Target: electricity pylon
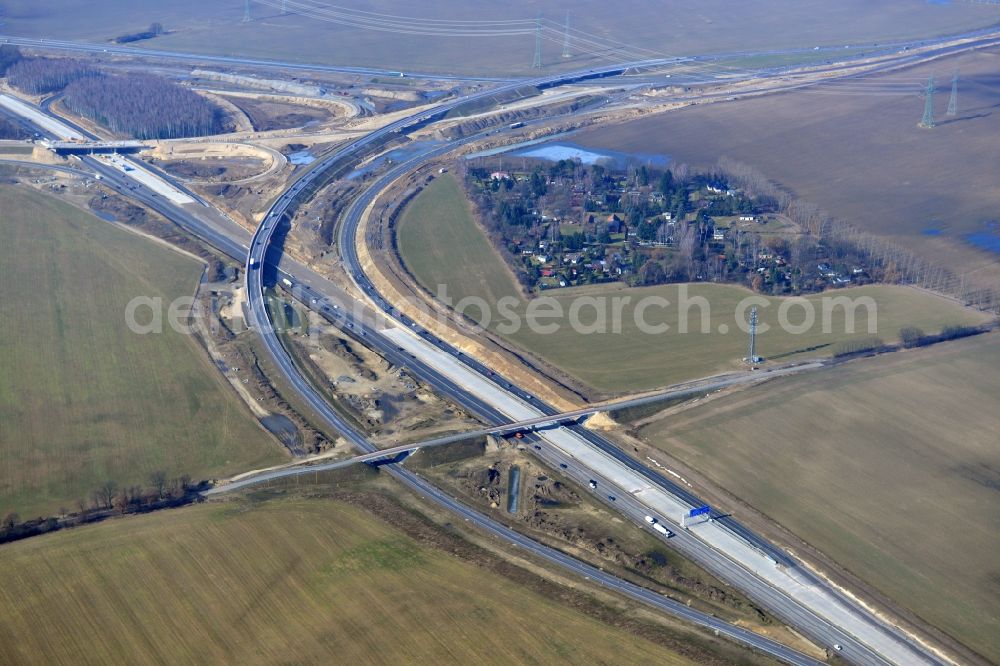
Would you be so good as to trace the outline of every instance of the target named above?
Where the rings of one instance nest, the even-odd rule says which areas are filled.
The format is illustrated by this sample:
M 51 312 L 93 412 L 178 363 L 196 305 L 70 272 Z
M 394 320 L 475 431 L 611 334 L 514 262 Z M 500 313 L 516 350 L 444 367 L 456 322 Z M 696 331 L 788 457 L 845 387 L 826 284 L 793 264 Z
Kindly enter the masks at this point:
M 540 69 L 542 65 L 541 58 L 542 32 L 541 20 L 540 16 L 536 18 L 535 35 L 535 47 L 533 63 L 532 67 L 536 69 Z
M 567 58 L 571 57 L 570 50 L 570 15 L 568 10 L 566 13 L 562 57 Z
M 746 359 L 746 362 L 753 365 L 759 362 L 759 358 L 756 352 L 756 339 L 758 320 L 758 315 L 757 308 L 753 307 L 750 312 L 749 327 L 749 334 L 748 355 Z
M 953 75 L 951 92 L 946 115 L 951 116 L 957 116 L 957 111 L 958 80 L 959 76 L 958 70 L 956 70 Z
M 935 92 L 935 83 L 934 78 L 932 75 L 929 79 L 925 89 L 925 108 L 923 118 L 919 125 L 920 127 L 929 129 L 935 127 L 935 122 L 933 112 L 933 99 Z

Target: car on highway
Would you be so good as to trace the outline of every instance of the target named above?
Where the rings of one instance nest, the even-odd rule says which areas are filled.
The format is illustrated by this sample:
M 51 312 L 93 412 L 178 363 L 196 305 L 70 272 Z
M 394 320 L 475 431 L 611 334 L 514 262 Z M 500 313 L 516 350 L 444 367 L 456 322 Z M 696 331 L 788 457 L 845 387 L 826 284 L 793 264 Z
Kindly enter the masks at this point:
M 564 469 L 568 469 L 568 468 L 567 464 L 563 463 L 560 463 L 560 468 Z
M 588 484 L 591 489 L 596 489 L 597 485 L 597 483 L 595 480 L 591 479 Z

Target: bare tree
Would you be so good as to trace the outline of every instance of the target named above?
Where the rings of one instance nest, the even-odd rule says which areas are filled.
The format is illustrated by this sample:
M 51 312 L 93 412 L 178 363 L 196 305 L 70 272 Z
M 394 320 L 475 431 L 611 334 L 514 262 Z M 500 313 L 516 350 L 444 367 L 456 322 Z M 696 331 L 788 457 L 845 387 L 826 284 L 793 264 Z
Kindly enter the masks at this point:
M 167 478 L 166 473 L 161 470 L 158 470 L 151 473 L 150 478 L 150 482 L 156 493 L 158 500 L 163 498 L 167 482 Z
M 113 131 L 127 133 L 139 139 L 164 139 L 216 133 L 224 129 L 222 111 L 205 98 L 190 90 L 158 76 L 145 74 L 91 76 L 73 81 L 65 88 L 65 103 L 69 109 L 103 124 Z
M 4 516 L 3 523 L 3 528 L 8 531 L 12 530 L 20 521 L 19 515 L 15 511 L 10 511 Z
M 191 479 L 190 474 L 182 474 L 174 480 L 174 486 L 178 496 L 184 496 L 188 489 Z
M 128 510 L 130 502 L 126 489 L 113 495 L 112 503 L 116 511 L 120 514 L 125 514 Z
M 85 77 L 97 75 L 96 71 L 80 61 L 66 58 L 26 58 L 13 63 L 7 71 L 8 81 L 15 87 L 28 93 L 37 94 L 52 92 L 63 88 L 71 82 Z
M 117 485 L 113 480 L 108 480 L 101 485 L 96 492 L 96 496 L 98 499 L 100 506 L 106 509 L 111 509 L 114 501 Z

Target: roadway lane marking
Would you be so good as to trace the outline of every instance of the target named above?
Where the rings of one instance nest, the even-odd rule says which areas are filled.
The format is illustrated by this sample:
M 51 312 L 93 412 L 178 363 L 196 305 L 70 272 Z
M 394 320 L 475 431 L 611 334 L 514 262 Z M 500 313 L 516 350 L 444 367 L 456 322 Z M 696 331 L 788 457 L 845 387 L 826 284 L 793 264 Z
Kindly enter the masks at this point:
M 0 94 L 0 105 L 31 122 L 37 126 L 55 135 L 64 140 L 86 140 L 87 138 L 72 128 L 24 102 L 20 100 L 5 94 Z

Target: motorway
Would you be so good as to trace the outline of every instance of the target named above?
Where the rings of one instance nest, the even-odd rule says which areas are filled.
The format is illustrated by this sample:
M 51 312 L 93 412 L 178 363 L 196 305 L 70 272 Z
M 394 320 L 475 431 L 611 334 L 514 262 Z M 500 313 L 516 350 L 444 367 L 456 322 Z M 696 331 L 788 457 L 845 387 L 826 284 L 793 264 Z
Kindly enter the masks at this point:
M 556 550 L 538 543 L 456 500 L 412 472 L 397 465 L 389 465 L 386 470 L 420 496 L 459 516 L 465 521 L 505 542 L 600 586 L 727 637 L 790 664 L 815 666 L 819 662 L 782 644 L 699 611 L 694 610 L 679 602 L 626 581 Z M 143 184 L 132 180 L 128 174 L 91 157 L 81 157 L 81 163 L 123 194 L 144 204 L 234 259 L 240 260 L 247 255 L 248 247 L 232 229 L 220 229 L 220 216 L 205 217 L 210 211 L 201 206 L 180 206 L 160 196 Z M 321 422 L 321 428 L 343 435 L 356 449 L 369 452 L 376 448 L 359 432 L 346 423 L 297 371 L 277 341 L 272 327 L 265 325 L 261 328 L 258 320 L 258 332 L 271 334 L 265 340 L 278 345 L 276 361 Z M 369 323 L 320 292 L 307 287 L 303 292 L 307 304 L 316 299 L 324 315 L 334 319 L 348 331 L 359 331 Z M 415 374 L 433 374 L 432 370 L 397 350 L 391 341 L 381 339 L 373 334 L 360 339 L 367 344 L 371 344 L 391 362 L 406 366 Z M 322 279 L 310 272 L 299 273 L 292 262 L 293 276 L 310 275 Z M 87 169 L 60 168 L 66 170 L 89 175 Z M 45 169 L 50 165 L 34 165 Z
M 843 648 L 842 656 L 856 663 L 942 663 L 937 655 L 867 611 L 800 564 L 730 518 L 717 515 L 698 531 L 701 538 L 688 541 L 694 560 L 738 588 L 821 645 Z M 414 374 L 489 423 L 496 424 L 555 413 L 555 410 L 435 337 L 402 314 L 379 293 L 364 272 L 355 245 L 363 213 L 384 189 L 404 174 L 448 150 L 448 146 L 432 147 L 374 180 L 343 214 L 337 243 L 348 274 L 362 293 L 397 324 L 361 331 L 374 346 L 382 347 L 386 337 L 411 358 L 403 361 Z M 548 445 L 537 449 L 570 458 L 575 468 L 585 467 L 587 480 L 601 476 L 615 497 L 630 495 L 643 509 L 630 512 L 628 503 L 615 501 L 615 507 L 642 525 L 643 516 L 653 514 L 679 524 L 685 511 L 702 503 L 688 491 L 636 461 L 601 436 L 582 428 L 568 427 L 534 435 Z M 251 319 L 283 373 L 309 402 L 322 401 L 290 361 L 269 321 L 264 307 L 262 266 L 268 262 L 272 236 L 295 209 L 301 195 L 328 170 L 348 159 L 361 158 L 357 151 L 389 134 L 420 126 L 461 103 L 484 95 L 479 93 L 393 123 L 334 153 L 294 184 L 272 207 L 254 236 L 246 268 Z M 602 71 L 590 70 L 569 75 L 572 80 L 605 75 L 618 67 Z M 559 76 L 533 82 L 538 88 L 561 83 Z
M 331 429 L 341 433 L 357 448 L 368 453 L 375 447 L 341 419 L 302 376 L 284 351 L 263 307 L 264 273 L 280 261 L 281 272 L 295 278 L 300 300 L 342 324 L 347 331 L 490 423 L 508 423 L 513 415 L 529 419 L 556 411 L 415 325 L 381 297 L 361 269 L 354 242 L 363 211 L 388 184 L 420 164 L 455 147 L 456 143 L 432 148 L 378 178 L 345 212 L 339 245 L 352 280 L 389 319 L 361 317 L 331 303 L 323 277 L 287 261 L 269 243 L 274 232 L 329 169 L 364 156 L 363 148 L 379 146 L 379 140 L 426 124 L 461 103 L 526 85 L 519 81 L 453 101 L 392 123 L 335 152 L 311 169 L 277 200 L 251 239 L 248 250 L 239 233 L 220 228 L 219 220 L 205 225 L 203 211 L 196 215 L 150 192 L 96 159 L 84 158 L 85 163 L 168 217 L 233 257 L 247 256 L 248 320 L 257 330 L 280 370 L 303 399 Z M 669 543 L 733 584 L 823 646 L 843 645 L 845 658 L 858 663 L 941 663 L 936 657 L 868 615 L 788 557 L 729 518 L 716 515 L 698 535 L 681 531 Z M 574 427 L 531 436 L 538 456 L 586 484 L 597 481 L 608 504 L 640 524 L 655 505 L 657 514 L 677 522 L 680 510 L 701 504 L 700 500 L 661 475 L 628 457 L 610 442 L 585 429 Z M 849 609 L 836 617 L 848 625 L 861 623 L 878 633 L 878 649 L 824 618 L 778 588 L 767 575 L 721 554 L 728 549 L 748 548 L 796 578 L 807 592 L 817 591 Z M 459 513 L 483 528 L 558 564 L 566 556 L 528 540 L 459 503 L 400 466 L 390 465 L 387 470 L 419 493 Z M 633 65 L 619 65 L 529 81 L 539 88 L 564 82 L 611 75 Z M 600 582 L 636 598 L 643 596 L 618 579 Z M 757 635 L 740 639 L 774 655 L 774 645 L 760 646 Z M 782 653 L 781 658 L 797 663 L 801 655 Z M 569 558 L 579 573 L 583 564 Z
M 289 72 L 342 74 L 379 77 L 405 77 L 431 81 L 480 82 L 512 82 L 518 77 L 489 77 L 394 70 L 367 67 L 343 66 L 236 56 L 216 55 L 119 45 L 111 43 L 96 43 L 7 35 L 0 35 L 0 42 L 28 48 L 98 55 L 126 56 L 186 62 L 284 70 Z M 825 54 L 844 62 L 914 50 L 953 40 L 979 37 L 993 32 L 995 28 L 990 27 L 961 34 L 927 39 L 890 41 L 877 44 L 854 44 L 852 53 L 845 58 L 842 45 L 825 45 L 755 52 L 743 51 L 709 54 L 675 55 L 662 58 L 663 64 L 692 66 L 696 69 L 712 68 L 714 63 L 764 56 L 768 57 Z M 715 77 L 680 72 L 674 75 L 673 82 L 693 85 Z M 634 77 L 636 83 L 664 83 L 663 73 Z M 729 68 L 722 66 L 721 73 Z
M 32 38 L 7 35 L 0 35 L 0 42 L 22 47 L 55 50 L 97 55 L 110 55 L 203 63 L 304 72 L 311 72 L 383 77 L 405 77 L 426 80 L 484 82 L 511 80 L 494 78 L 414 72 L 376 68 L 328 65 L 231 56 L 200 54 L 125 46 L 108 43 L 92 43 L 40 38 Z
M 469 359 L 398 313 L 375 290 L 361 269 L 353 241 L 361 214 L 377 193 L 414 164 L 444 152 L 449 146 L 430 148 L 422 156 L 390 170 L 354 201 L 342 220 L 339 246 L 351 277 L 388 315 L 396 315 L 405 327 L 372 327 L 354 332 L 364 336 L 369 346 L 386 353 L 388 360 L 395 362 L 401 352 L 409 353 L 401 361 L 412 373 L 487 422 L 495 424 L 510 421 L 510 412 L 526 408 L 525 417 L 556 413 L 554 409 Z M 392 123 L 329 156 L 299 179 L 275 202 L 254 234 L 246 265 L 248 320 L 257 331 L 277 368 L 302 399 L 313 410 L 364 454 L 376 450 L 333 410 L 293 363 L 268 317 L 264 295 L 264 268 L 273 262 L 271 239 L 284 220 L 289 219 L 302 192 L 311 193 L 311 185 L 348 158 L 360 159 L 359 150 L 393 133 L 417 126 L 483 94 L 479 93 Z M 725 578 L 822 645 L 845 647 L 859 662 L 892 664 L 851 634 L 816 615 L 742 566 L 717 560 L 719 553 L 693 539 L 706 552 L 697 560 L 704 563 L 716 559 L 715 572 L 731 571 Z M 670 509 L 676 523 L 683 509 L 702 505 L 690 493 L 632 459 L 608 441 L 586 430 L 562 428 L 543 437 L 549 442 L 560 440 L 556 448 L 562 452 L 571 451 L 576 465 L 585 460 L 598 469 L 609 464 L 626 470 L 626 487 L 656 492 L 646 479 L 651 479 L 657 488 L 667 488 L 672 498 L 685 498 L 671 501 Z M 734 522 L 719 518 L 713 527 L 725 522 L 730 548 L 735 540 L 744 549 L 752 549 L 772 564 L 780 560 L 792 564 L 788 557 Z M 426 482 L 395 464 L 386 469 L 412 487 L 427 486 Z M 458 380 L 446 370 L 451 363 L 477 375 L 474 382 Z M 820 582 L 798 571 L 796 585 L 810 589 Z M 559 84 L 559 76 L 533 82 L 538 87 Z M 569 75 L 574 80 L 606 73 L 590 71 Z M 904 649 L 899 652 L 920 662 L 932 663 Z M 668 515 L 661 498 L 659 516 Z M 312 303 L 311 292 L 306 291 L 304 303 Z M 469 390 L 470 383 L 478 383 L 481 390 Z M 493 401 L 482 398 L 482 393 L 492 393 Z M 508 405 L 507 412 L 496 407 L 497 403 Z M 894 647 L 907 643 L 893 640 Z M 595 460 L 592 447 L 600 452 Z M 327 314 L 321 304 L 317 311 Z M 453 358 L 462 357 L 463 364 Z
M 324 414 L 326 404 L 301 377 L 283 350 L 268 321 L 263 306 L 263 271 L 251 267 L 265 264 L 269 246 L 261 240 L 270 238 L 285 213 L 291 210 L 296 197 L 309 190 L 308 186 L 328 169 L 347 157 L 360 159 L 360 148 L 376 143 L 381 136 L 417 126 L 448 110 L 440 107 L 394 123 L 337 152 L 297 181 L 277 202 L 258 229 L 251 244 L 247 267 L 250 302 L 249 319 L 258 330 L 283 373 L 318 414 Z M 292 274 L 298 281 L 305 303 L 320 303 L 319 312 L 338 319 L 348 332 L 353 331 L 392 362 L 406 366 L 416 375 L 473 412 L 494 423 L 510 421 L 508 416 L 467 390 L 468 382 L 443 376 L 439 368 L 447 363 L 440 358 L 430 362 L 418 357 L 426 354 L 426 349 L 413 349 L 409 334 L 400 337 L 398 328 L 382 329 L 354 320 L 347 310 L 328 303 L 322 292 L 306 285 L 315 279 L 326 281 L 314 274 L 302 279 L 302 272 Z M 854 659 L 875 663 L 889 663 L 852 636 L 829 623 L 806 612 L 799 605 L 741 567 L 737 567 L 730 575 L 720 574 L 821 644 L 829 646 L 839 644 L 848 648 Z M 651 481 L 688 506 L 698 506 L 700 501 L 682 488 L 628 457 L 609 442 L 583 429 L 576 429 L 575 435 L 601 451 L 607 459 L 614 459 L 642 477 L 641 483 Z M 770 562 L 780 561 L 787 566 L 795 564 L 788 557 L 743 528 L 732 519 L 716 516 L 716 521 L 752 547 L 764 552 Z M 352 210 L 358 214 L 379 191 L 415 163 L 446 151 L 449 146 L 436 148 L 387 174 L 356 202 Z M 541 414 L 555 412 L 535 398 L 501 379 L 507 401 L 513 392 Z M 417 331 L 451 356 L 460 357 L 464 365 L 485 376 L 487 369 L 432 337 L 427 331 Z M 351 275 L 377 303 L 379 297 L 360 269 L 355 257 Z M 334 429 L 344 434 L 352 431 L 333 411 L 325 414 Z M 343 251 L 351 252 L 353 232 L 345 232 L 340 244 Z M 803 570 L 798 572 L 807 588 L 821 584 Z M 733 568 L 732 561 L 718 560 L 712 570 L 718 572 Z M 706 563 L 716 556 L 702 544 L 699 562 Z M 575 77 L 600 76 L 617 68 L 579 73 Z M 372 446 L 359 437 L 354 443 L 363 451 L 370 451 Z M 393 308 L 383 300 L 379 305 L 391 314 Z M 551 78 L 536 85 L 554 85 L 557 81 Z M 402 323 L 412 329 L 416 325 L 401 317 Z M 349 214 L 343 229 L 352 228 Z M 577 462 L 587 452 L 577 452 Z M 608 460 L 600 460 L 595 466 L 599 468 Z M 454 106 L 466 100 L 453 101 L 449 106 Z
M 369 325 L 347 313 L 347 307 L 338 308 L 327 300 L 322 293 L 300 282 L 303 302 L 318 304 L 323 315 L 336 317 L 349 333 L 353 331 L 390 361 L 408 367 L 411 372 L 471 411 L 494 423 L 510 421 L 509 417 L 466 389 L 462 383 L 441 375 L 442 360 L 428 362 L 417 357 L 416 350 L 400 348 L 410 346 L 411 341 L 389 336 L 395 331 Z M 752 590 L 751 596 L 822 645 L 838 644 L 846 647 L 855 658 L 869 654 L 870 650 L 866 646 L 828 622 L 817 618 L 749 572 L 693 538 L 688 545 L 695 551 L 702 551 L 696 559 L 742 590 Z M 284 351 L 267 318 L 263 306 L 263 271 L 248 266 L 247 276 L 251 306 L 248 313 L 250 322 L 258 331 L 282 372 L 313 410 L 322 417 L 328 427 L 345 435 L 356 447 L 367 453 L 375 448 L 339 417 L 299 373 Z M 245 247 L 230 235 L 203 221 L 204 213 L 195 216 L 187 211 L 192 207 L 175 206 L 134 183 L 125 183 L 123 191 L 129 192 L 190 231 L 204 238 L 232 256 L 238 256 Z M 249 256 L 262 264 L 268 253 L 267 245 L 260 240 L 262 231 L 273 233 L 281 214 L 285 213 L 296 196 L 306 189 L 305 178 L 316 179 L 324 172 L 322 168 L 311 170 L 280 199 L 259 228 L 250 246 Z M 674 496 L 687 498 L 687 506 L 696 506 L 701 502 L 657 473 L 630 459 L 610 443 L 582 428 L 576 436 L 594 443 L 610 457 L 622 461 L 658 486 L 669 488 Z M 387 469 L 418 492 L 430 497 L 441 493 L 408 471 L 393 465 Z M 113 183 L 126 176 L 98 160 L 84 158 L 85 163 L 102 173 Z M 515 392 L 542 413 L 554 411 L 536 398 L 520 391 L 504 380 L 500 379 L 507 391 Z M 356 207 L 363 210 L 369 194 L 373 196 L 398 175 L 395 169 L 356 202 Z M 729 523 L 728 528 L 738 532 L 741 528 L 734 521 L 718 517 L 718 523 Z M 326 166 L 335 164 L 342 154 L 354 154 L 350 147 L 333 156 Z M 488 371 L 471 359 L 464 358 L 465 363 L 483 373 Z M 869 663 L 888 663 L 871 651 Z M 787 557 L 771 547 L 772 561 Z M 359 267 L 352 275 L 355 279 L 364 279 Z M 355 244 L 341 242 L 342 248 L 353 248 Z M 450 349 L 449 356 L 463 356 L 458 352 Z M 494 525 L 492 530 L 496 535 L 502 526 Z M 435 155 L 448 146 L 432 150 Z M 370 295 L 375 289 L 369 285 L 366 290 Z M 297 272 L 293 275 L 298 281 L 303 275 Z M 412 168 L 413 164 L 408 163 L 399 167 Z M 432 341 L 448 350 L 439 340 Z M 418 331 L 421 335 L 430 336 L 426 331 Z M 590 477 L 600 474 L 590 473 L 584 475 Z M 384 130 L 393 131 L 393 127 L 389 126 Z M 305 283 L 314 281 L 307 277 Z M 577 454 L 577 464 L 582 456 Z
M 908 663 L 942 663 L 938 657 L 868 612 L 790 557 L 738 523 L 735 519 L 713 512 L 713 521 L 698 528 L 698 538 L 686 540 L 686 555 L 801 631 L 819 645 L 843 647 L 842 657 L 856 663 L 877 664 Z M 399 165 L 372 183 L 344 212 L 338 244 L 347 269 L 361 291 L 400 325 L 381 330 L 380 335 L 390 338 L 417 360 L 434 368 L 437 378 L 415 373 L 488 423 L 498 424 L 557 411 L 419 327 L 380 295 L 362 270 L 355 243 L 357 229 L 365 210 L 380 192 L 420 161 L 418 156 L 412 162 Z M 577 472 L 585 484 L 595 477 L 618 499 L 613 506 L 642 527 L 644 515 L 653 515 L 679 526 L 683 513 L 704 503 L 683 487 L 637 461 L 600 435 L 577 425 L 534 434 L 543 443 L 533 451 L 542 458 L 563 459 L 564 471 Z M 643 508 L 637 509 L 620 499 L 628 496 Z

